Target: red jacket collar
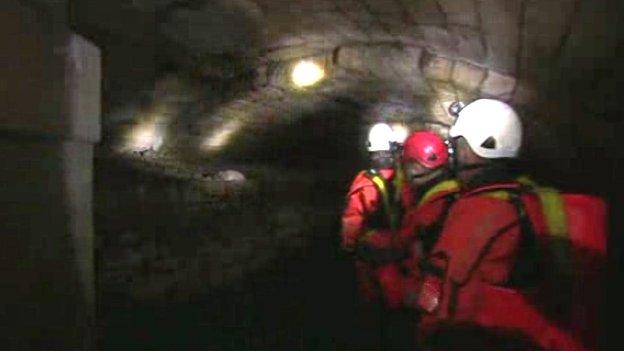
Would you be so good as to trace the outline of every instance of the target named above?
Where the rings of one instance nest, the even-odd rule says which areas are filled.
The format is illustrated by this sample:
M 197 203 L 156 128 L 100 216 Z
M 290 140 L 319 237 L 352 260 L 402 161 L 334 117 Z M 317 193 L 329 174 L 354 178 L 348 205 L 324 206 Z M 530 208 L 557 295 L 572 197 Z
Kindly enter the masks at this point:
M 465 196 L 469 196 L 485 192 L 503 190 L 517 190 L 524 186 L 516 181 L 507 181 L 503 182 L 486 184 L 464 191 L 463 194 Z

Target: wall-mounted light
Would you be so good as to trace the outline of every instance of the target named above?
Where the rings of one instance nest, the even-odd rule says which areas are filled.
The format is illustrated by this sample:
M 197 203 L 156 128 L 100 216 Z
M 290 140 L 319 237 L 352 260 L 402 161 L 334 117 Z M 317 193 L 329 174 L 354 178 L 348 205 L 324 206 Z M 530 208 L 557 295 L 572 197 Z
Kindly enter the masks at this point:
M 219 127 L 208 137 L 204 141 L 202 145 L 202 149 L 206 151 L 215 151 L 220 149 L 224 147 L 235 133 L 241 129 L 243 125 L 241 121 L 237 120 L 231 120 Z
M 154 123 L 149 123 L 136 126 L 131 132 L 130 136 L 129 145 L 132 150 L 138 152 L 150 150 L 155 151 L 159 149 L 163 142 L 163 137 Z
M 292 70 L 291 75 L 291 79 L 294 85 L 301 88 L 311 86 L 317 83 L 322 80 L 325 76 L 325 72 L 323 68 L 315 62 L 311 61 L 301 61 L 296 64 Z

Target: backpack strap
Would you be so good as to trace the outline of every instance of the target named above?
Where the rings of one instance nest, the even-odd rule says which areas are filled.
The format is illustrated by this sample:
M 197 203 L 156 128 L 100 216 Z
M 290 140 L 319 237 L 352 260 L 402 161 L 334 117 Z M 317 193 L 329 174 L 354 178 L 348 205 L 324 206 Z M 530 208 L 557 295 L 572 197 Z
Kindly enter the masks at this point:
M 542 207 L 542 211 L 545 219 L 549 235 L 556 237 L 564 238 L 567 236 L 568 228 L 568 223 L 562 195 L 560 192 L 553 188 L 539 186 L 539 185 L 526 176 L 518 177 L 518 181 L 532 192 L 538 196 Z
M 521 237 L 522 245 L 527 248 L 526 252 L 532 252 L 535 247 L 533 243 L 536 242 L 535 237 L 535 231 L 525 210 L 520 195 L 523 190 L 522 184 L 514 183 L 506 183 L 494 184 L 471 191 L 468 196 L 476 195 L 482 197 L 495 199 L 511 203 L 517 214 L 517 218 L 508 218 L 504 216 L 484 217 L 484 221 L 477 232 L 475 236 L 470 239 L 472 242 L 471 249 L 458 252 L 454 259 L 455 263 L 448 271 L 450 277 L 456 284 L 461 285 L 468 281 L 481 260 L 496 240 L 499 237 L 515 227 L 519 228 Z M 534 270 L 527 268 L 528 272 Z
M 546 257 L 550 257 L 550 264 L 555 264 L 561 276 L 568 277 L 572 274 L 570 270 L 571 254 L 567 238 L 568 234 L 567 219 L 562 196 L 558 191 L 552 188 L 541 187 L 526 178 L 520 178 L 521 187 L 507 190 L 509 200 L 514 206 L 518 214 L 521 236 L 518 257 L 509 281 L 510 285 L 518 287 L 529 287 L 538 283 L 545 271 L 544 266 Z M 545 246 L 540 244 L 537 232 L 526 210 L 522 195 L 527 193 L 535 194 L 538 198 L 547 228 L 548 239 Z
M 541 255 L 537 239 L 537 234 L 532 222 L 528 215 L 524 204 L 521 197 L 523 192 L 528 190 L 522 187 L 519 191 L 509 191 L 509 200 L 514 206 L 517 212 L 521 233 L 519 245 L 518 255 L 509 279 L 509 284 L 516 287 L 527 287 L 536 285 L 540 278 L 539 273 L 541 272 L 539 263 Z
M 457 200 L 458 196 L 458 192 L 449 192 L 445 194 L 444 193 L 443 197 L 435 199 L 434 201 L 444 201 L 444 209 L 441 216 L 433 223 L 426 227 L 421 227 L 419 233 L 420 239 L 422 243 L 424 252 L 428 254 L 434 246 L 438 240 L 444 226 L 444 224 L 448 216 L 451 205 Z
M 378 191 L 381 197 L 384 212 L 390 228 L 395 230 L 399 228 L 400 214 L 398 210 L 398 206 L 396 205 L 394 193 L 395 193 L 395 188 L 392 183 L 388 181 L 375 169 L 370 169 L 365 172 L 365 176 L 370 179 Z

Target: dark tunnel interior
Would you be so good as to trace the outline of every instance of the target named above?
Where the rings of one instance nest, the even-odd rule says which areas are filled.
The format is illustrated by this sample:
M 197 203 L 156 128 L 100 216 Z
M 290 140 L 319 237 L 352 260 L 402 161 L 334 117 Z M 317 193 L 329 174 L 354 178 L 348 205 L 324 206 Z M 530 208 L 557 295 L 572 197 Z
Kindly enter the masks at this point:
M 215 162 L 217 168 L 231 168 L 240 170 L 257 181 L 253 190 L 226 190 L 217 196 L 184 181 L 138 171 L 120 160 L 96 159 L 95 178 L 95 227 L 101 241 L 98 265 L 101 293 L 99 301 L 103 350 L 147 349 L 152 350 L 186 349 L 245 350 L 249 349 L 382 350 L 388 347 L 381 324 L 387 311 L 363 309 L 358 304 L 352 261 L 338 246 L 339 217 L 353 172 L 368 167 L 362 147 L 361 117 L 365 110 L 358 104 L 337 98 L 308 113 L 265 130 L 242 130 L 238 137 L 246 141 L 242 146 L 234 142 L 223 151 L 227 158 Z M 609 186 L 618 165 L 601 149 L 579 147 L 569 164 L 547 164 L 537 155 L 526 155 L 522 166 L 542 182 L 563 188 L 608 197 L 613 207 L 620 202 Z M 393 335 L 397 349 L 411 348 L 410 333 Z M 224 250 L 229 257 L 220 257 L 226 265 L 211 260 L 212 250 Z M 403 321 L 413 329 L 413 313 L 406 312 Z M 134 290 L 151 281 L 158 281 L 142 293 Z M 612 228 L 621 227 L 618 217 L 612 216 Z M 597 259 L 588 253 L 584 254 L 590 262 Z M 210 177 L 211 170 L 205 170 L 201 177 Z M 236 248 L 246 241 L 246 249 Z M 562 168 L 569 171 L 562 177 Z M 180 272 L 189 276 L 180 278 Z
M 619 336 L 623 267 L 623 149 L 619 134 L 624 121 L 620 90 L 624 81 L 622 3 L 618 0 L 504 0 L 214 0 L 8 0 L 0 16 L 0 76 L 6 77 L 0 88 L 0 183 L 1 220 L 7 243 L 0 255 L 7 264 L 0 272 L 7 277 L 5 327 L 0 328 L 1 350 L 167 351 L 172 350 L 339 350 L 343 351 L 414 350 L 417 315 L 413 310 L 390 311 L 360 302 L 353 257 L 340 248 L 341 216 L 350 184 L 357 173 L 370 166 L 365 144 L 370 126 L 383 121 L 411 130 L 431 130 L 446 138 L 454 119 L 448 112 L 449 103 L 487 97 L 506 101 L 517 110 L 525 128 L 520 166 L 538 182 L 568 192 L 598 195 L 609 204 L 607 258 L 588 251 L 575 253 L 591 264 L 606 261 L 607 279 L 603 295 L 596 297 L 604 327 L 599 350 L 620 350 L 624 345 Z M 488 350 L 498 341 L 485 334 L 476 345 L 461 344 L 461 335 L 480 335 L 469 328 L 433 348 L 443 350 Z M 299 85 L 294 73 L 302 62 L 322 72 L 313 83 Z M 508 350 L 533 350 L 533 345 L 518 344 Z M 559 290 L 583 288 L 560 285 Z
M 260 179 L 256 191 L 230 195 L 225 204 L 222 198 L 207 195 L 196 198 L 187 184 L 164 178 L 159 179 L 128 170 L 122 163 L 96 162 L 96 196 L 102 196 L 104 206 L 96 207 L 95 222 L 105 250 L 99 257 L 122 259 L 129 248 L 137 255 L 136 270 L 128 279 L 157 279 L 158 275 L 165 277 L 177 269 L 189 269 L 192 264 L 211 271 L 202 273 L 202 278 L 212 282 L 219 275 L 230 274 L 218 288 L 188 296 L 184 285 L 169 284 L 162 292 L 166 300 L 151 303 L 125 295 L 124 291 L 133 281 L 119 281 L 118 290 L 100 296 L 102 317 L 106 322 L 103 349 L 120 350 L 143 348 L 157 350 L 181 349 L 192 350 L 208 349 L 223 350 L 314 348 L 319 349 L 378 349 L 381 345 L 378 335 L 358 335 L 358 315 L 355 309 L 353 269 L 346 255 L 338 249 L 337 234 L 340 229 L 339 216 L 353 171 L 367 166 L 363 153 L 356 147 L 360 142 L 359 128 L 361 108 L 337 100 L 295 120 L 255 134 L 253 141 L 241 147 L 234 144 L 226 151 L 230 165 L 243 165 L 247 174 L 257 174 Z M 210 269 L 211 262 L 201 257 L 210 255 L 201 248 L 206 241 L 233 252 L 239 244 L 241 233 L 248 242 L 250 252 L 233 253 L 227 272 L 215 272 Z M 109 286 L 113 268 L 107 268 L 107 262 L 100 262 L 101 277 Z M 144 256 L 145 245 L 152 245 L 152 256 Z M 246 260 L 255 255 L 261 256 L 257 265 Z M 263 236 L 274 237 L 263 243 Z M 169 269 L 166 262 L 175 262 Z

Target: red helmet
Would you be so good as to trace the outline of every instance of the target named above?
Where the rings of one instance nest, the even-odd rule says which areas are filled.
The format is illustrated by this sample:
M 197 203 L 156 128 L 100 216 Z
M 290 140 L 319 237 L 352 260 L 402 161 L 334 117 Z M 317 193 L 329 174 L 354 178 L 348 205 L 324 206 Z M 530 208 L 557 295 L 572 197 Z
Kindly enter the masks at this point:
M 416 161 L 426 167 L 431 169 L 440 167 L 447 163 L 449 156 L 447 146 L 442 138 L 435 133 L 430 131 L 419 131 L 411 134 L 408 137 L 405 141 L 403 147 L 403 161 Z

